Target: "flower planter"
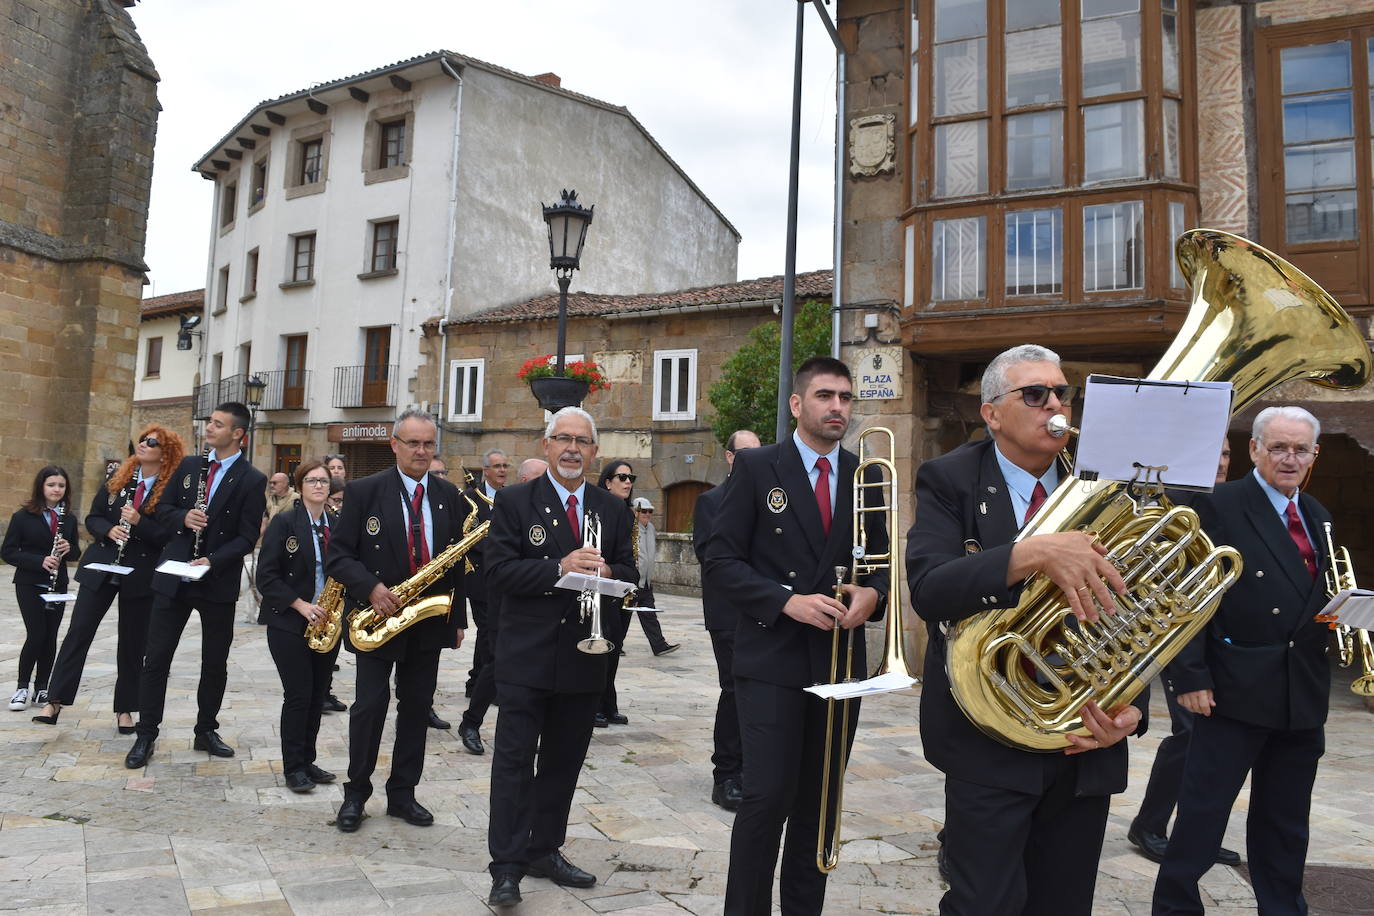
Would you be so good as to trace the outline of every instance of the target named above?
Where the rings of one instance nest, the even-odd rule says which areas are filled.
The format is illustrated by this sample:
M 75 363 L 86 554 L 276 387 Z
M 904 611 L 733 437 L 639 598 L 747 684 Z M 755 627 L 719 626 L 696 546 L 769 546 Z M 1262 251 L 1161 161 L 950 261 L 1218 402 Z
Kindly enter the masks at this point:
M 542 408 L 551 412 L 555 412 L 567 406 L 580 406 L 589 392 L 590 384 L 586 381 L 571 378 L 554 376 L 529 379 L 531 391 Z

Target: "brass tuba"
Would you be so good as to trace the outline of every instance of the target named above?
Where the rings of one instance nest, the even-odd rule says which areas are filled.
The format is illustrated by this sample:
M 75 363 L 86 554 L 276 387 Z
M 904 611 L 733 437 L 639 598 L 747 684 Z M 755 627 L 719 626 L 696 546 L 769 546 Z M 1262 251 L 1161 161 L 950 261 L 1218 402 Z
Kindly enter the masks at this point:
M 1094 623 L 1075 621 L 1058 587 L 1041 574 L 1029 578 L 1017 607 L 976 615 L 953 624 L 948 630 L 946 664 L 954 697 L 970 720 L 988 735 L 1008 745 L 1034 751 L 1061 751 L 1068 733 L 1087 734 L 1078 711 L 1090 699 L 1106 710 L 1131 701 L 1209 620 L 1224 593 L 1240 574 L 1241 558 L 1231 547 L 1213 547 L 1190 508 L 1135 499 L 1123 483 L 1066 477 L 1017 537 L 1071 530 L 1095 531 L 1127 583 L 1127 596 L 1117 598 L 1115 612 Z M 1177 261 L 1195 294 L 1182 328 L 1149 377 L 1177 381 L 1231 381 L 1235 414 L 1275 386 L 1299 377 L 1328 388 L 1349 389 L 1364 385 L 1371 373 L 1371 352 L 1358 328 L 1334 299 L 1288 262 L 1250 241 L 1215 229 L 1184 232 L 1176 244 Z

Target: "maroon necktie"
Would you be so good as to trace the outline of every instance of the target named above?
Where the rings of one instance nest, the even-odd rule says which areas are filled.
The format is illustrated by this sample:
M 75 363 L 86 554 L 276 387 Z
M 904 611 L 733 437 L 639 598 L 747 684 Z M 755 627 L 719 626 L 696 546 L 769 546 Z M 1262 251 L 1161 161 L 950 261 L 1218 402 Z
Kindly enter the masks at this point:
M 577 499 L 575 495 L 569 494 L 567 501 L 567 515 L 573 537 L 574 543 L 579 546 L 581 545 L 581 527 L 579 520 L 577 509 Z
M 1022 521 L 1022 527 L 1031 519 L 1047 498 L 1047 492 L 1042 482 L 1037 481 L 1030 501 L 1026 512 Z
M 327 555 L 330 539 L 330 527 L 322 522 L 315 527 L 320 539 L 320 548 L 321 558 L 324 559 Z
M 57 513 L 53 510 L 46 510 L 49 518 L 51 532 L 54 538 L 58 537 L 59 526 Z
M 1315 553 L 1298 514 L 1295 502 L 1290 499 L 1286 511 L 1287 527 L 1291 538 L 1294 542 L 1310 576 L 1315 580 L 1317 573 L 1317 566 Z
M 817 474 L 815 494 L 824 532 L 828 536 L 830 531 L 832 519 L 832 510 L 829 485 L 828 481 L 830 469 L 830 463 L 826 457 L 819 457 L 815 463 Z
M 134 496 L 132 506 L 135 511 L 139 510 L 144 499 L 147 484 L 146 480 L 140 480 Z
M 429 554 L 425 539 L 423 516 L 423 505 L 424 489 L 423 485 L 417 483 L 412 508 L 412 515 L 409 536 L 409 541 L 412 573 L 429 562 Z
M 206 501 L 209 502 L 213 489 L 213 484 L 217 473 L 222 463 L 217 460 L 212 460 L 210 464 L 206 480 Z

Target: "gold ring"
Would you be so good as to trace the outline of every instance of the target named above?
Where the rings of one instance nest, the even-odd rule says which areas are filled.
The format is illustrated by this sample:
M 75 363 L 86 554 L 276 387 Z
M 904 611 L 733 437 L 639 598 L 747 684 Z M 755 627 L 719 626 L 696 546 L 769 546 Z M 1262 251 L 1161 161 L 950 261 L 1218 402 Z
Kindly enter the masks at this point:
M 1087 585 L 1083 585 L 1085 586 L 1081 586 L 1076 590 L 1081 591 L 1086 590 L 1091 591 L 1091 587 Z

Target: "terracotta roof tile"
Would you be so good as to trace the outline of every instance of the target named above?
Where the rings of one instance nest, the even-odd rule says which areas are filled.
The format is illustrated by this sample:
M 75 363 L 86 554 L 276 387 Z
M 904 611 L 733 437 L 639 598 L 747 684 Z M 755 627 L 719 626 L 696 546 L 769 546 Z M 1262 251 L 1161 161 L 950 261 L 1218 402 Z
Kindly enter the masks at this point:
M 142 320 L 179 314 L 204 311 L 205 290 L 202 288 L 143 299 L 140 306 Z

